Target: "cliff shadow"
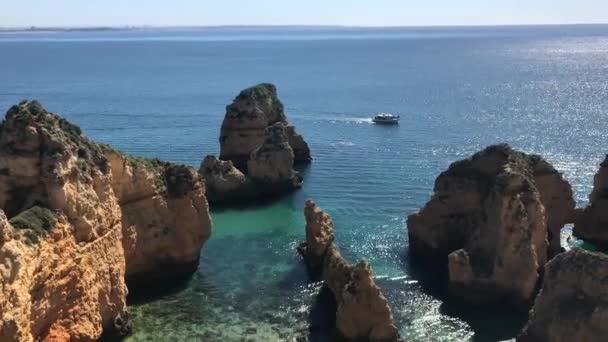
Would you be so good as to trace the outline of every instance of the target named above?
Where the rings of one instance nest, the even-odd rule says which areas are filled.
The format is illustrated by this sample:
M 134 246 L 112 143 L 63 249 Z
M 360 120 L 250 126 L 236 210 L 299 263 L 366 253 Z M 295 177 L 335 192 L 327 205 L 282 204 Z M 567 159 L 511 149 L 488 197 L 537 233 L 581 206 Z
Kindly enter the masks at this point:
M 481 342 L 502 341 L 512 339 L 521 331 L 527 321 L 527 311 L 511 309 L 503 305 L 477 306 L 458 298 L 450 297 L 448 291 L 448 277 L 447 260 L 443 262 L 437 260 L 431 261 L 423 260 L 409 253 L 409 248 L 405 247 L 401 252 L 402 266 L 406 274 L 410 275 L 412 279 L 417 280 L 424 293 L 442 302 L 439 312 L 444 315 L 464 321 L 469 325 L 474 334 L 472 341 Z

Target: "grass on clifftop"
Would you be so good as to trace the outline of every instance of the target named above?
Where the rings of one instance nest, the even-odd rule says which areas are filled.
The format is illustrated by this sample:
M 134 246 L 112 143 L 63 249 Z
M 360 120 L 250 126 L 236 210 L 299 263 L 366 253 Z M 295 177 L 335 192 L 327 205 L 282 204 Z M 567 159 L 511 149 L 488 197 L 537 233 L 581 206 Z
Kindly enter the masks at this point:
M 9 220 L 9 221 L 15 229 L 27 230 L 25 235 L 30 243 L 37 243 L 41 235 L 45 234 L 48 231 L 56 224 L 57 220 L 56 216 L 50 209 L 38 206 L 35 206 L 20 213 Z

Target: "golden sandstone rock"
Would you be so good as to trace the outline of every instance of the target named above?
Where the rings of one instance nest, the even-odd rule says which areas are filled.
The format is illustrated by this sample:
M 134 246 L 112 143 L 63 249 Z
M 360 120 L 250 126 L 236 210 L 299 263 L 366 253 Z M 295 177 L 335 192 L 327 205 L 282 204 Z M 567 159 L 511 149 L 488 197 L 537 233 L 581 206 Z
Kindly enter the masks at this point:
M 497 145 L 489 147 L 467 159 L 454 163 L 436 179 L 433 197 L 421 211 L 408 216 L 408 229 L 411 254 L 437 260 L 448 264 L 451 293 L 470 302 L 482 303 L 503 302 L 513 305 L 525 307 L 532 299 L 539 274 L 549 255 L 548 235 L 553 235 L 552 241 L 558 243 L 558 233 L 565 223 L 571 222 L 574 215 L 574 203 L 570 186 L 554 168 L 541 158 L 512 150 L 508 145 Z M 553 233 L 549 234 L 548 224 Z
M 306 202 L 304 211 L 306 219 L 306 241 L 298 249 L 313 272 L 320 272 L 325 285 L 330 289 L 334 296 L 337 305 L 336 320 L 336 327 L 338 335 L 349 340 L 380 341 L 397 341 L 399 337 L 398 331 L 393 322 L 393 316 L 387 301 L 374 281 L 372 269 L 365 259 L 356 264 L 351 264 L 343 258 L 334 242 L 333 222 L 329 216 L 311 200 Z
M 199 171 L 208 186 L 209 201 L 213 203 L 245 202 L 257 199 L 263 199 L 288 193 L 299 187 L 303 180 L 293 168 L 297 163 L 306 163 L 311 160 L 309 148 L 303 137 L 296 132 L 294 127 L 287 122 L 283 105 L 277 95 L 276 87 L 271 84 L 260 84 L 243 90 L 227 108 L 220 135 L 220 143 L 221 151 L 219 159 L 213 156 L 207 156 L 203 161 Z
M 191 273 L 197 264 L 200 249 L 212 230 L 202 181 L 195 171 L 186 167 L 122 155 L 109 147 L 95 143 L 84 136 L 78 127 L 47 111 L 37 101 L 23 102 L 9 110 L 0 128 L 0 276 L 0 341 L 35 341 L 97 340 L 103 332 L 115 331 L 120 334 L 128 332 L 125 277 L 148 280 Z
M 607 284 L 608 274 L 608 255 L 601 253 L 594 253 L 576 249 L 557 256 L 546 265 L 542 288 L 530 312 L 529 322 L 522 333 L 517 339 L 518 342 L 559 342 L 582 341 L 588 342 L 605 341 L 608 336 L 608 288 Z

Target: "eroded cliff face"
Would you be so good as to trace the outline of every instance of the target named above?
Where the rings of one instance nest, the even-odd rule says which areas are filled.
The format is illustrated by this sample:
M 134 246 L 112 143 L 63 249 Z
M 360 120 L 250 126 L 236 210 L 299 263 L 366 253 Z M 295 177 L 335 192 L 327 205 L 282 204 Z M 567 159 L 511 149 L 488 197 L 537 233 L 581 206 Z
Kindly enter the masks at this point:
M 577 217 L 574 229 L 574 234 L 578 237 L 593 243 L 603 249 L 608 249 L 608 155 L 606 159 L 600 164 L 600 168 L 594 178 L 594 187 L 589 199 L 589 205 L 580 212 Z
M 234 165 L 231 161 L 224 161 L 219 159 L 215 156 L 210 155 L 205 157 L 200 167 L 199 172 L 205 181 L 208 201 L 212 203 L 219 203 L 245 201 L 254 199 L 256 196 L 255 186 L 251 180 L 247 177 L 238 169 Z
M 436 179 L 433 197 L 421 211 L 408 216 L 408 231 L 410 243 L 410 253 L 448 263 L 450 292 L 471 302 L 488 303 L 499 301 L 523 307 L 531 300 L 540 270 L 546 262 L 549 254 L 548 233 L 548 220 L 556 232 L 573 217 L 574 206 L 569 185 L 548 163 L 537 156 L 531 156 L 513 150 L 507 145 L 495 145 L 487 148 L 468 159 L 454 163 Z
M 208 186 L 209 201 L 213 203 L 222 203 L 245 202 L 255 199 L 262 199 L 290 192 L 299 187 L 302 179 L 293 168 L 295 164 L 311 161 L 310 151 L 302 136 L 295 131 L 295 127 L 288 123 L 284 113 L 283 105 L 278 98 L 275 85 L 269 84 L 259 84 L 259 85 L 243 90 L 231 105 L 227 106 L 226 115 L 221 128 L 220 141 L 221 153 L 219 159 L 213 156 L 205 157 L 199 171 Z
M 232 161 L 237 168 L 245 171 L 251 153 L 264 143 L 266 128 L 278 122 L 288 125 L 287 119 L 284 112 L 284 107 L 277 94 L 277 89 L 273 84 L 263 83 L 243 90 L 226 109 L 226 114 L 221 128 L 220 139 L 221 154 L 219 159 Z M 294 162 L 307 162 L 311 160 L 308 146 L 302 137 L 296 133 L 294 126 L 289 126 L 287 133 L 295 155 Z
M 580 249 L 576 249 L 557 256 L 546 265 L 542 288 L 530 312 L 529 322 L 517 340 L 523 342 L 604 341 L 608 335 L 608 286 L 606 286 L 608 277 L 608 256 L 604 254 L 588 252 Z
M 156 280 L 175 279 L 189 275 L 195 271 L 198 265 L 200 251 L 205 241 L 211 236 L 211 224 L 208 205 L 205 196 L 205 187 L 200 175 L 192 168 L 180 165 L 175 165 L 157 160 L 129 157 L 107 148 L 105 152 L 110 162 L 113 179 L 112 185 L 122 212 L 122 222 L 125 252 L 127 263 L 126 274 L 129 285 Z
M 288 141 L 284 124 L 279 122 L 274 124 L 266 129 L 264 142 L 252 152 L 248 164 L 248 176 L 255 182 L 259 184 L 261 189 L 275 187 L 274 191 L 287 192 L 296 188 L 301 183 L 301 179 L 293 169 L 294 157 L 294 153 Z M 285 188 L 283 191 L 277 188 Z
M 127 289 L 124 283 L 125 261 L 122 239 L 121 211 L 112 189 L 109 163 L 98 146 L 82 136 L 79 128 L 43 109 L 39 103 L 32 101 L 11 107 L 0 129 L 0 208 L 5 211 L 12 224 L 2 220 L 3 230 L 13 236 L 0 247 L 3 267 L 2 280 L 2 318 L 0 332 L 3 341 L 29 341 L 59 335 L 75 339 L 91 340 L 100 337 L 103 326 L 111 326 L 116 317 L 124 315 Z
M 334 242 L 333 223 L 329 215 L 322 211 L 314 202 L 309 200 L 305 204 L 306 230 L 307 240 L 298 249 L 313 272 L 321 272 L 321 277 L 334 296 L 337 305 L 336 318 L 336 327 L 338 335 L 349 340 L 364 341 L 397 341 L 399 337 L 398 331 L 393 322 L 393 316 L 387 301 L 380 289 L 374 282 L 372 269 L 365 259 L 356 264 L 351 264 L 343 258 Z
M 0 209 L 7 214 L 0 215 L 0 341 L 40 341 L 97 340 L 103 331 L 116 330 L 121 334 L 128 331 L 125 302 L 127 291 L 124 276 L 165 273 L 188 263 L 190 270 L 198 260 L 198 252 L 211 231 L 203 185 L 195 170 L 175 165 L 129 166 L 126 157 L 105 146 L 97 144 L 85 137 L 78 127 L 47 111 L 37 101 L 23 102 L 9 110 L 0 128 Z

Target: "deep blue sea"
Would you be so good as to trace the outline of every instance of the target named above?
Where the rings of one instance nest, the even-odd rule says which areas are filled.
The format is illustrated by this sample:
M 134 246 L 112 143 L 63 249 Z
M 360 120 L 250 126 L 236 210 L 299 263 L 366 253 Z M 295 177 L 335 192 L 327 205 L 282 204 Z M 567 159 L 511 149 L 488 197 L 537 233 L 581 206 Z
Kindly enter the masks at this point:
M 200 268 L 187 285 L 159 297 L 131 303 L 136 332 L 130 341 L 285 341 L 319 323 L 316 295 L 320 284 L 310 282 L 294 247 L 304 238 L 303 203 L 311 197 L 334 217 L 339 247 L 352 261 L 367 256 L 389 301 L 403 336 L 410 341 L 495 341 L 513 338 L 521 326 L 520 317 L 495 311 L 465 309 L 446 302 L 427 284 L 437 277 L 435 270 L 411 266 L 407 254 L 408 245 L 405 216 L 428 201 L 435 177 L 451 163 L 491 144 L 505 141 L 522 150 L 542 154 L 562 172 L 573 185 L 579 205 L 583 205 L 591 189 L 593 175 L 608 149 L 608 26 L 590 26 L 437 28 L 236 28 L 0 33 L 0 108 L 4 111 L 23 98 L 38 98 L 45 107 L 79 124 L 89 136 L 134 154 L 155 157 L 197 166 L 205 155 L 219 152 L 218 135 L 225 108 L 242 88 L 261 82 L 275 82 L 289 118 L 308 141 L 315 159 L 305 171 L 304 189 L 275 203 L 244 208 L 213 209 L 214 233 L 203 249 Z M 402 117 L 399 127 L 376 126 L 368 119 L 376 112 L 396 112 Z M 313 328 L 312 339 L 324 341 L 324 335 Z

